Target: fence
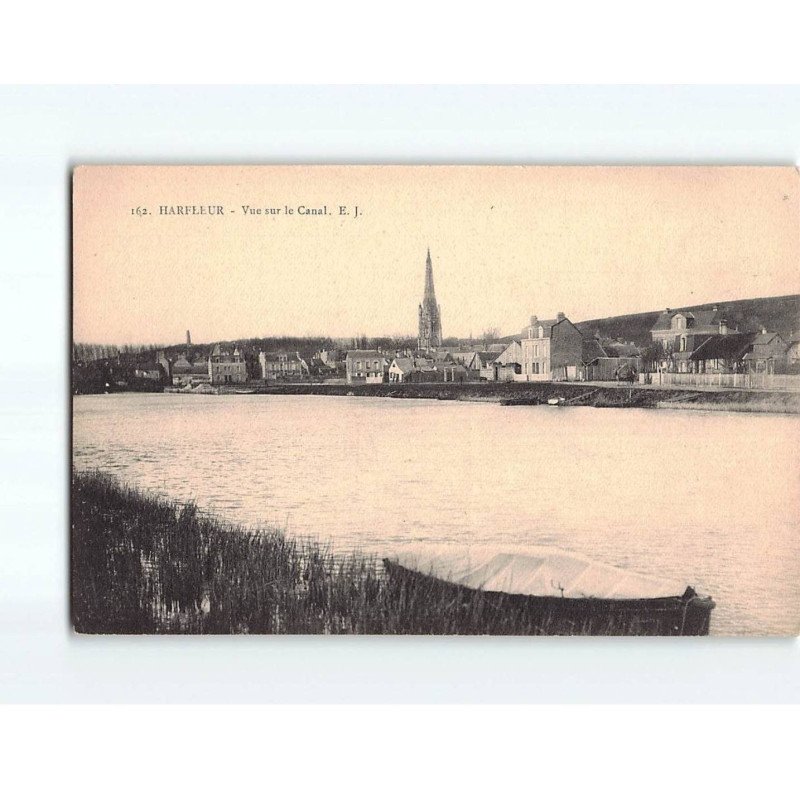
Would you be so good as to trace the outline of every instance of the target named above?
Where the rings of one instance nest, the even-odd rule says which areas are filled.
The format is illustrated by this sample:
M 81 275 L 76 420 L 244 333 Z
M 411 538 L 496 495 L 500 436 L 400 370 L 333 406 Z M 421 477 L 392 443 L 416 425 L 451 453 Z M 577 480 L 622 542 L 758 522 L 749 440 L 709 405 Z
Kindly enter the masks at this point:
M 800 375 L 771 374 L 759 373 L 737 373 L 733 374 L 715 373 L 644 373 L 639 376 L 640 383 L 651 383 L 655 385 L 670 385 L 696 387 L 708 387 L 800 391 Z

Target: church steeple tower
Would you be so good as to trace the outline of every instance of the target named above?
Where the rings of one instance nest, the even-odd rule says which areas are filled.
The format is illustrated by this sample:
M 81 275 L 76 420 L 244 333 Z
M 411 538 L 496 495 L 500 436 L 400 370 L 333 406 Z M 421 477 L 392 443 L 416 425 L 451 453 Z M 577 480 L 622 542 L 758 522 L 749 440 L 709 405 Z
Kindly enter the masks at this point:
M 422 303 L 419 307 L 419 322 L 418 349 L 423 352 L 442 345 L 441 321 L 441 311 L 436 301 L 433 276 L 432 262 L 429 247 L 426 260 L 424 294 Z
M 432 262 L 431 260 L 430 249 L 428 248 L 427 252 L 425 281 L 424 298 L 423 302 L 433 301 L 435 304 L 435 294 L 433 278 Z

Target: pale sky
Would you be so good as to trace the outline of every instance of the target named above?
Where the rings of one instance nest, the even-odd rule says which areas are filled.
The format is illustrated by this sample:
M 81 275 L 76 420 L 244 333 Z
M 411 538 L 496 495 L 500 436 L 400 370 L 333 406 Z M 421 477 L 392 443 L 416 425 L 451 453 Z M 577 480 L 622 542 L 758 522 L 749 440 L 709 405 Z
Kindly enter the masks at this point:
M 325 167 L 91 167 L 77 168 L 74 179 L 74 340 L 109 344 L 182 342 L 187 328 L 196 342 L 276 335 L 417 335 L 417 309 L 423 295 L 426 249 L 430 247 L 444 336 L 468 336 L 496 326 L 503 335 L 519 332 L 531 314 L 549 318 L 562 310 L 572 321 L 709 302 L 800 292 L 800 179 L 795 167 Z M 159 215 L 159 206 L 223 206 L 223 216 Z M 245 215 L 244 206 L 282 209 L 279 215 Z M 328 216 L 299 215 L 300 206 L 328 208 Z M 147 207 L 149 216 L 131 214 L 138 207 Z M 349 215 L 339 215 L 339 205 L 348 206 Z

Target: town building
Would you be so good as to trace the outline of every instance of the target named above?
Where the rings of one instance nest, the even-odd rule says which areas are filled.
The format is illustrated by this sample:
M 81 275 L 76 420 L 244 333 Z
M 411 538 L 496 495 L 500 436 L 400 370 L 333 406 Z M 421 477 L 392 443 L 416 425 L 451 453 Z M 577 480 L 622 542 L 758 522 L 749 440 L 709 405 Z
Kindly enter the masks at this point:
M 495 374 L 494 363 L 498 355 L 497 352 L 483 352 L 476 353 L 476 357 L 473 363 L 473 369 L 477 371 L 477 377 L 482 380 L 495 380 Z
M 761 332 L 755 335 L 750 350 L 744 357 L 744 366 L 748 372 L 764 374 L 779 374 L 785 372 L 788 363 L 787 354 L 788 347 L 782 336 L 776 332 L 769 332 L 762 327 Z
M 711 308 L 691 311 L 666 309 L 659 317 L 651 332 L 654 343 L 660 348 L 662 355 L 659 365 L 662 371 L 685 373 L 750 373 L 773 374 L 784 372 L 789 361 L 786 340 L 778 332 L 769 332 L 764 326 L 757 332 L 743 332 L 730 325 L 724 310 L 717 305 Z
M 478 354 L 476 350 L 453 349 L 448 352 L 449 357 L 452 362 L 461 364 L 470 369 L 477 358 Z
M 326 366 L 335 369 L 342 363 L 345 357 L 345 353 L 339 349 L 321 349 L 316 355 L 320 362 Z
M 707 373 L 740 373 L 745 371 L 745 359 L 752 347 L 757 334 L 741 333 L 717 334 L 706 337 L 688 356 L 687 368 L 678 370 L 682 372 Z
M 444 382 L 465 383 L 469 381 L 471 376 L 467 369 L 463 365 L 451 362 L 437 365 L 436 372 L 441 376 L 440 379 Z
M 501 352 L 497 354 L 492 365 L 492 376 L 488 378 L 489 380 L 502 381 L 509 381 L 518 380 L 521 375 L 523 358 L 521 341 L 512 340 Z
M 541 320 L 536 316 L 532 316 L 521 341 L 522 361 L 522 371 L 519 379 L 529 381 L 578 380 L 583 354 L 583 337 L 580 330 L 560 311 L 555 319 Z
M 481 376 L 481 371 L 485 369 L 494 362 L 498 354 L 497 353 L 474 351 L 455 351 L 449 354 L 446 361 L 464 366 L 473 379 L 478 380 Z
M 163 350 L 158 350 L 156 356 L 156 362 L 163 372 L 163 376 L 167 384 L 171 383 L 172 379 L 172 363 Z
M 590 364 L 597 359 L 617 356 L 617 354 L 606 350 L 598 334 L 584 337 L 582 344 L 582 363 L 585 365 Z
M 388 359 L 382 354 L 376 350 L 352 350 L 347 352 L 345 361 L 346 365 L 346 378 L 348 384 L 369 383 L 383 383 L 388 369 Z
M 399 383 L 408 382 L 410 377 L 413 372 L 418 371 L 413 358 L 407 357 L 395 357 L 392 361 L 389 367 L 388 374 L 388 379 L 389 383 Z
M 178 387 L 191 386 L 209 382 L 209 372 L 208 359 L 198 354 L 193 355 L 191 351 L 187 349 L 187 352 L 179 357 L 172 363 L 171 372 L 173 385 Z
M 729 325 L 724 309 L 716 305 L 711 308 L 691 311 L 667 309 L 660 314 L 651 332 L 652 340 L 663 351 L 662 367 L 668 371 L 687 372 L 692 371 L 693 365 L 706 359 L 691 359 L 692 354 L 708 339 L 713 336 L 723 337 L 739 333 L 737 329 Z
M 161 367 L 156 363 L 145 362 L 135 365 L 133 372 L 134 377 L 139 379 L 146 380 L 158 383 L 162 383 L 163 375 Z
M 338 365 L 328 364 L 319 357 L 319 354 L 316 354 L 305 360 L 308 368 L 308 376 L 313 380 L 319 379 L 322 380 L 333 380 L 337 378 L 338 372 Z M 342 361 L 342 373 L 344 373 L 344 365 Z
M 634 381 L 642 371 L 642 359 L 634 356 L 621 357 L 609 356 L 595 358 L 583 365 L 581 376 L 583 380 L 592 381 Z
M 521 341 L 513 340 L 505 346 L 504 350 L 500 352 L 495 360 L 496 364 L 505 365 L 516 364 L 521 366 L 523 357 Z
M 455 362 L 448 358 L 432 358 L 399 356 L 392 359 L 388 372 L 388 379 L 390 383 L 403 383 L 450 382 L 466 382 L 470 377 L 468 370 L 461 364 Z
M 472 377 L 469 372 L 462 364 L 451 361 L 438 360 L 422 358 L 398 357 L 393 359 L 388 372 L 388 379 L 391 384 L 404 383 L 429 383 L 446 382 L 465 383 Z
M 283 351 L 277 352 L 269 352 L 260 351 L 259 356 L 260 375 L 265 380 L 299 380 L 310 375 L 310 369 L 308 363 L 297 353 L 291 353 Z
M 430 250 L 428 249 L 426 261 L 425 282 L 423 301 L 419 306 L 418 349 L 422 352 L 426 352 L 442 345 L 441 309 L 436 300 L 434 285 L 432 264 Z
M 212 348 L 208 361 L 208 375 L 212 385 L 241 384 L 246 383 L 248 378 L 244 354 L 237 344 L 227 345 L 218 343 Z
M 642 349 L 632 341 L 627 342 L 620 338 L 617 339 L 608 339 L 600 340 L 599 343 L 603 349 L 607 357 L 620 358 L 629 358 L 639 356 Z
M 582 366 L 580 372 L 580 379 L 588 381 L 635 381 L 643 369 L 643 362 L 640 354 L 640 348 L 633 343 L 620 340 L 601 340 L 598 333 L 593 336 L 584 338 L 582 350 Z

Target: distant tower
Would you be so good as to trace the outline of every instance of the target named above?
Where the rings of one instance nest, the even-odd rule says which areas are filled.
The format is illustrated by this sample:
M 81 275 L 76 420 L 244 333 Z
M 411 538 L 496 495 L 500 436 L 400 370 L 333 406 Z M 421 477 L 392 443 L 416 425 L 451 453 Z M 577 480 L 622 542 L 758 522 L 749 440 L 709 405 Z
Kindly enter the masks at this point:
M 426 262 L 425 284 L 423 300 L 419 307 L 419 319 L 418 350 L 427 351 L 442 344 L 441 316 L 441 310 L 436 301 L 434 286 L 432 265 L 430 251 L 428 247 Z
M 191 339 L 190 332 L 188 329 L 186 332 L 186 344 L 187 346 L 191 346 Z

